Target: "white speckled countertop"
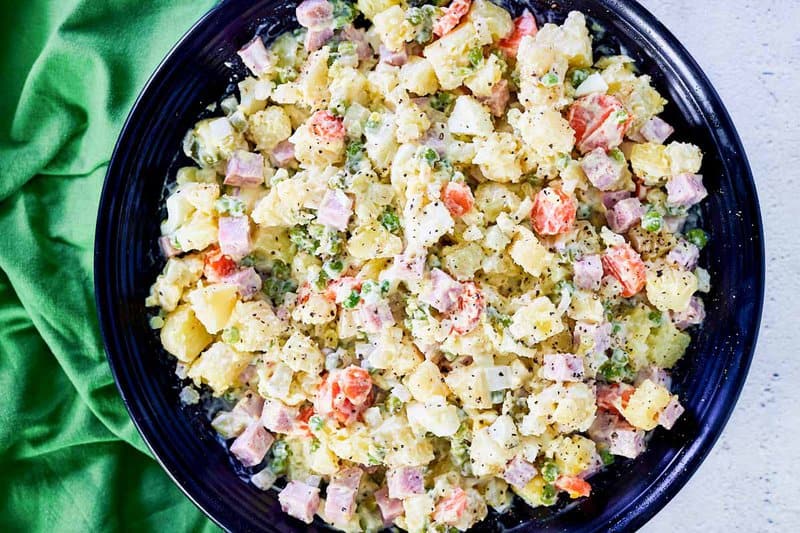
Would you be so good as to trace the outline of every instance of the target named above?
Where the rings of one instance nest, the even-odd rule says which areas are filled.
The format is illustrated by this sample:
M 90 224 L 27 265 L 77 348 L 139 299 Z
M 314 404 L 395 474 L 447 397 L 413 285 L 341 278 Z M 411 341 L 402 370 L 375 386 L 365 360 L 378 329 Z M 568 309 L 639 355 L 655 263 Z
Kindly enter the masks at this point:
M 675 34 L 703 68 L 722 97 L 743 140 L 755 176 L 764 220 L 766 239 L 767 291 L 759 342 L 747 382 L 727 427 L 710 455 L 682 491 L 641 531 L 648 533 L 703 532 L 800 532 L 800 348 L 800 239 L 797 235 L 800 174 L 800 98 L 800 3 L 796 0 L 639 0 Z

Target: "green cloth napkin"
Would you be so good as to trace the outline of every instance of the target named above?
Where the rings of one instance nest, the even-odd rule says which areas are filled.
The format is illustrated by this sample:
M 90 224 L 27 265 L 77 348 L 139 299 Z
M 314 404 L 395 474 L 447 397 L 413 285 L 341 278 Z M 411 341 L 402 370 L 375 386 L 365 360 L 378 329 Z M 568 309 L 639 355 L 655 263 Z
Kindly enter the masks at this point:
M 214 4 L 214 0 L 28 0 L 4 8 L 0 28 L 0 308 L 0 531 L 191 531 L 216 529 L 168 478 L 149 453 L 132 424 L 115 387 L 101 343 L 95 311 L 92 268 L 95 218 L 103 179 L 116 138 L 136 96 L 160 60 L 187 29 Z

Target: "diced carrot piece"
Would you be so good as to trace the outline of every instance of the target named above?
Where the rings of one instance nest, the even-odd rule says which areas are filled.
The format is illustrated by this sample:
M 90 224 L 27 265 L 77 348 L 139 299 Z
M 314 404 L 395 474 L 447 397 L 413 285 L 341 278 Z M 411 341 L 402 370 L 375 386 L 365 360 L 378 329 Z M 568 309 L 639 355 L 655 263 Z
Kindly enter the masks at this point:
M 538 32 L 538 28 L 535 17 L 526 9 L 521 16 L 514 20 L 514 28 L 510 35 L 502 39 L 498 42 L 498 46 L 504 53 L 510 57 L 516 58 L 519 45 L 523 37 L 527 35 L 534 36 Z
M 455 182 L 448 182 L 443 189 L 442 194 L 443 200 L 445 205 L 454 217 L 461 217 L 473 208 L 474 202 L 474 197 L 472 191 L 466 184 Z
M 614 277 L 623 286 L 622 297 L 630 297 L 638 293 L 644 288 L 646 281 L 646 269 L 640 255 L 627 243 L 623 243 L 614 246 L 605 251 L 601 259 L 606 273 Z
M 535 196 L 531 216 L 533 228 L 540 235 L 555 235 L 569 231 L 575 223 L 577 209 L 575 201 L 561 189 L 546 187 Z
M 458 25 L 460 21 L 469 11 L 471 4 L 471 0 L 454 0 L 448 7 L 440 18 L 435 21 L 433 28 L 434 34 L 438 37 L 442 37 L 454 29 Z
M 586 481 L 578 477 L 562 475 L 555 482 L 556 487 L 560 490 L 568 492 L 571 498 L 585 497 L 590 495 L 591 491 L 591 485 Z

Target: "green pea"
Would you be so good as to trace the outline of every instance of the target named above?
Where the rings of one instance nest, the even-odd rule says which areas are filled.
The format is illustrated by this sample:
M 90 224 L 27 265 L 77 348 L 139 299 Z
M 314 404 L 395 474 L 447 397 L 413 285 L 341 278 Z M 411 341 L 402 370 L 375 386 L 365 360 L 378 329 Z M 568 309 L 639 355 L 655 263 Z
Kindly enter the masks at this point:
M 355 308 L 358 304 L 360 300 L 360 292 L 356 290 L 353 290 L 342 303 L 342 306 L 346 308 L 351 309 Z
M 660 231 L 663 225 L 663 218 L 658 212 L 654 210 L 650 210 L 643 216 L 641 222 L 641 226 L 646 230 L 650 232 L 656 232 Z
M 556 464 L 551 461 L 547 461 L 542 465 L 541 472 L 543 478 L 546 482 L 551 483 L 555 482 L 558 476 L 558 468 Z
M 685 236 L 688 241 L 696 245 L 700 249 L 704 248 L 707 244 L 709 239 L 708 234 L 703 230 L 699 228 L 695 228 L 687 232 Z

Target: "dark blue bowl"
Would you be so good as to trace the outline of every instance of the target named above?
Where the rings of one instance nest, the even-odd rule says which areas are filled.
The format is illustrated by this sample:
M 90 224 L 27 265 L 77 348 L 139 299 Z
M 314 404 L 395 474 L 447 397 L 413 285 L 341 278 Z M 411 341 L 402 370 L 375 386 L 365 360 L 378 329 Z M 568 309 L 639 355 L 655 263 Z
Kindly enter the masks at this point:
M 165 182 L 181 163 L 181 138 L 209 103 L 215 102 L 243 73 L 234 53 L 257 32 L 269 39 L 294 26 L 294 4 L 265 0 L 230 0 L 221 3 L 201 19 L 163 61 L 139 97 L 120 136 L 109 167 L 99 209 L 95 254 L 95 277 L 98 313 L 110 364 L 122 396 L 139 431 L 166 471 L 193 502 L 224 529 L 240 531 L 315 531 L 323 525 L 307 526 L 281 513 L 276 497 L 247 484 L 216 438 L 200 408 L 182 408 L 177 395 L 180 389 L 170 361 L 150 327 L 144 301 L 150 286 L 163 265 L 156 243 L 163 212 L 160 207 Z M 532 7 L 539 21 L 562 21 L 570 9 L 580 9 L 605 30 L 600 42 L 634 57 L 642 71 L 651 75 L 657 88 L 671 101 L 664 116 L 678 129 L 675 138 L 698 144 L 705 153 L 703 172 L 710 195 L 701 213 L 712 238 L 701 259 L 712 274 L 713 289 L 706 301 L 708 317 L 675 372 L 675 386 L 688 411 L 673 431 L 656 430 L 648 450 L 634 461 L 620 462 L 594 478 L 591 498 L 553 509 L 531 509 L 518 502 L 507 515 L 491 516 L 475 529 L 479 531 L 630 531 L 642 526 L 679 491 L 709 452 L 734 408 L 751 360 L 759 326 L 764 289 L 764 258 L 762 226 L 753 178 L 740 139 L 720 99 L 699 67 L 671 33 L 636 2 L 616 0 L 572 0 L 559 2 L 513 1 L 505 3 L 515 14 Z M 233 72 L 225 63 L 231 61 L 240 67 Z

